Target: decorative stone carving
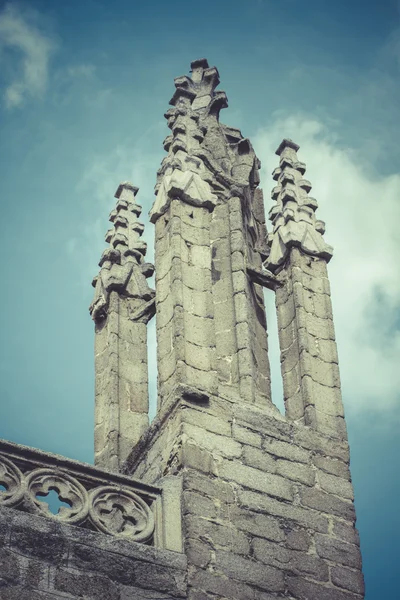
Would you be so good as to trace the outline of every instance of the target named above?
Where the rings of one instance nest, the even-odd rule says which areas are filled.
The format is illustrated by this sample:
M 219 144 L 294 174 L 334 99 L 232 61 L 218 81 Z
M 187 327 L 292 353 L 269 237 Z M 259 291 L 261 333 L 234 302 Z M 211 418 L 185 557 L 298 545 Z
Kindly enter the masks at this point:
M 123 490 L 110 486 L 105 486 L 91 490 L 90 499 L 90 507 L 89 512 L 91 520 L 97 529 L 109 534 L 127 537 L 133 541 L 142 542 L 148 541 L 152 536 L 154 532 L 154 517 L 148 505 L 136 494 L 128 490 Z
M 0 484 L 5 490 L 0 489 L 0 505 L 45 517 L 71 525 L 85 527 L 137 542 L 153 543 L 156 524 L 152 505 L 160 498 L 161 490 L 152 486 L 146 486 L 125 476 L 99 471 L 94 467 L 59 457 L 54 465 L 54 455 L 49 457 L 50 465 L 43 461 L 43 453 L 30 449 L 0 440 Z M 60 507 L 57 514 L 52 513 L 45 498 L 53 489 L 58 495 L 60 500 L 69 505 Z M 58 466 L 61 462 L 62 468 Z
M 117 200 L 116 208 L 110 213 L 109 221 L 114 225 L 106 234 L 106 240 L 110 245 L 103 253 L 99 263 L 101 269 L 99 275 L 94 278 L 92 284 L 95 289 L 95 296 L 89 308 L 90 314 L 95 322 L 100 322 L 107 317 L 111 291 L 116 291 L 122 297 L 134 298 L 139 302 L 148 303 L 148 311 L 147 321 L 154 313 L 154 298 L 155 292 L 149 288 L 146 279 L 154 273 L 154 266 L 143 261 L 147 248 L 145 242 L 140 239 L 145 226 L 136 219 L 141 214 L 142 208 L 135 200 L 138 188 L 127 182 L 122 182 L 115 193 Z
M 26 497 L 28 505 L 33 512 L 52 518 L 73 524 L 79 524 L 83 522 L 87 516 L 88 510 L 88 496 L 84 487 L 76 479 L 65 472 L 48 469 L 36 469 L 26 476 Z M 70 505 L 70 508 L 64 507 L 60 507 L 58 514 L 54 515 L 49 509 L 48 504 L 42 501 L 38 500 L 37 496 L 46 496 L 51 490 L 55 490 L 59 495 L 60 500 Z
M 14 507 L 20 504 L 24 496 L 25 490 L 25 481 L 23 475 L 16 465 L 14 464 L 4 456 L 0 456 L 0 484 L 6 488 L 4 491 L 0 489 L 0 505 L 5 506 Z
M 298 160 L 297 153 L 299 146 L 289 139 L 284 139 L 275 153 L 280 157 L 280 166 L 273 171 L 273 177 L 279 184 L 272 189 L 271 198 L 277 202 L 269 212 L 269 217 L 273 225 L 273 232 L 268 235 L 268 242 L 270 249 L 270 253 L 264 264 L 268 270 L 275 272 L 285 261 L 290 248 L 294 246 L 298 247 L 307 254 L 321 257 L 329 261 L 332 256 L 333 248 L 326 244 L 322 236 L 325 230 L 325 224 L 321 221 L 316 219 L 315 212 L 318 206 L 317 201 L 307 195 L 311 188 L 311 183 L 303 177 L 307 166 Z

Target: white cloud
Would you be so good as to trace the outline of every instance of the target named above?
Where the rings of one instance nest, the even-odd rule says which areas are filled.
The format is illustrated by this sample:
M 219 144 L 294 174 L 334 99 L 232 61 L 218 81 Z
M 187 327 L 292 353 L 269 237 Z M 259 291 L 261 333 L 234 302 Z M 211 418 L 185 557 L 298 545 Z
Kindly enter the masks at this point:
M 67 75 L 71 78 L 88 78 L 93 76 L 96 70 L 96 65 L 83 63 L 83 64 L 72 65 L 68 67 L 66 71 Z
M 5 106 L 9 109 L 21 106 L 28 96 L 36 97 L 40 96 L 46 91 L 48 79 L 48 70 L 49 60 L 55 44 L 48 36 L 41 32 L 35 23 L 34 13 L 24 11 L 11 4 L 7 4 L 0 14 L 0 58 L 8 81 L 4 94 Z M 13 61 L 15 50 L 19 61 Z M 9 63 L 10 59 L 12 62 L 11 69 Z
M 343 393 L 347 410 L 392 410 L 399 401 L 400 377 L 399 361 L 400 349 L 400 270 L 397 263 L 400 252 L 400 172 L 386 177 L 377 176 L 365 162 L 359 163 L 354 149 L 340 147 L 340 140 L 321 123 L 303 114 L 288 118 L 279 117 L 269 126 L 260 131 L 253 139 L 254 146 L 263 163 L 262 183 L 265 193 L 267 212 L 273 202 L 267 199 L 272 184 L 271 171 L 279 162 L 274 152 L 283 137 L 290 137 L 300 145 L 299 158 L 307 164 L 307 177 L 313 184 L 312 194 L 319 202 L 318 216 L 327 223 L 326 241 L 334 246 L 334 256 L 328 268 L 331 284 L 335 326 L 337 335 Z M 271 352 L 277 352 L 277 348 L 271 348 Z

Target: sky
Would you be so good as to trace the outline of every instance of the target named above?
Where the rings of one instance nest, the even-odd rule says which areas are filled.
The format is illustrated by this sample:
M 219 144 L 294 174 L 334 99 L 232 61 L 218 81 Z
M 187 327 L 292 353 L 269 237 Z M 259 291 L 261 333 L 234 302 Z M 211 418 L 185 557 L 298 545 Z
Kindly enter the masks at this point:
M 242 131 L 251 141 L 263 165 L 261 176 L 267 212 L 271 206 L 272 170 L 279 163 L 274 151 L 285 136 L 300 144 L 299 159 L 307 164 L 307 175 L 319 204 L 317 216 L 326 222 L 325 240 L 336 248 L 329 269 L 343 393 L 351 451 L 351 462 L 368 600 L 396 598 L 400 529 L 399 497 L 400 353 L 400 149 L 400 3 L 395 0 L 338 0 L 329 3 L 315 0 L 225 0 L 137 2 L 133 0 L 43 0 L 0 2 L 0 242 L 1 248 L 0 437 L 93 463 L 94 329 L 87 309 L 93 297 L 92 278 L 96 275 L 116 189 L 121 181 L 129 180 L 140 188 L 137 200 L 142 204 L 149 261 L 153 258 L 153 227 L 146 218 L 153 201 L 156 172 L 164 155 L 162 141 L 169 132 L 163 117 L 174 89 L 173 78 L 188 73 L 191 60 L 204 57 L 219 69 L 222 89 L 228 94 L 229 108 L 221 112 L 221 121 Z M 274 402 L 282 407 L 277 336 L 272 296 L 267 296 Z M 154 325 L 150 329 L 151 394 L 155 390 Z

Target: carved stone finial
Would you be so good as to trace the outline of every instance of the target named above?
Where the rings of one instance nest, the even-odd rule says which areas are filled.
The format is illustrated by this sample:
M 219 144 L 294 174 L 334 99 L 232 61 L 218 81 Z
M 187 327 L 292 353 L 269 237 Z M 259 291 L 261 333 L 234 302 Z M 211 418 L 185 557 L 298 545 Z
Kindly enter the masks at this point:
M 271 195 L 276 204 L 269 210 L 269 217 L 273 225 L 273 232 L 269 235 L 268 242 L 270 249 L 270 253 L 265 265 L 268 270 L 275 271 L 284 263 L 291 247 L 296 246 L 308 255 L 324 257 L 328 262 L 332 256 L 333 248 L 326 244 L 322 236 L 325 230 L 325 223 L 316 219 L 315 212 L 318 206 L 317 201 L 308 195 L 312 187 L 310 182 L 303 177 L 306 170 L 306 165 L 298 160 L 297 153 L 299 146 L 290 139 L 284 139 L 275 152 L 280 158 L 279 166 L 273 170 L 273 177 L 277 184 L 273 189 Z
M 165 115 L 172 133 L 165 140 L 164 147 L 168 153 L 158 173 L 156 189 L 157 198 L 150 212 L 150 218 L 153 223 L 167 211 L 173 197 L 177 197 L 190 204 L 207 207 L 211 210 L 215 207 L 219 199 L 229 199 L 233 187 L 241 187 L 240 197 L 248 186 L 255 190 L 259 182 L 258 172 L 259 162 L 249 141 L 243 137 L 240 131 L 219 123 L 219 111 L 228 106 L 225 92 L 215 90 L 219 84 L 219 74 L 216 67 L 210 67 L 206 59 L 202 58 L 191 62 L 191 77 L 185 75 L 175 79 L 175 93 L 170 103 L 173 107 L 168 110 Z
M 154 291 L 149 288 L 145 279 L 154 272 L 154 267 L 143 261 L 148 246 L 141 239 L 145 226 L 137 220 L 142 210 L 141 206 L 136 203 L 136 195 L 139 188 L 128 182 L 123 182 L 118 186 L 115 196 L 117 200 L 116 207 L 110 214 L 109 219 L 113 226 L 106 234 L 106 240 L 110 245 L 103 253 L 99 263 L 101 269 L 99 275 L 94 281 L 95 297 L 89 309 L 92 318 L 96 321 L 103 319 L 107 314 L 110 292 L 115 289 L 120 295 L 141 298 L 147 302 L 154 298 Z

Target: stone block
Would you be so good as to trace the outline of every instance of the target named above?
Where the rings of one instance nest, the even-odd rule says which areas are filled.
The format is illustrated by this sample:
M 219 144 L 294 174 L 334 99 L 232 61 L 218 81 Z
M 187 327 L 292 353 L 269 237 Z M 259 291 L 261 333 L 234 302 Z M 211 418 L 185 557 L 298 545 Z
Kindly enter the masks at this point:
M 256 513 L 248 510 L 244 510 L 234 506 L 231 511 L 231 516 L 236 527 L 255 536 L 277 542 L 281 542 L 285 539 L 285 535 L 281 527 L 280 522 L 276 518 L 262 514 Z
M 289 297 L 286 303 L 278 305 L 277 308 L 278 328 L 279 330 L 288 328 L 290 324 L 294 321 L 296 314 L 296 310 L 293 298 Z
M 197 291 L 211 291 L 211 270 L 202 268 L 195 266 L 185 264 L 187 263 L 182 263 L 182 280 L 185 285 L 190 288 Z
M 320 557 L 345 566 L 361 569 L 361 556 L 359 547 L 353 544 L 350 544 L 331 537 L 327 535 L 316 534 L 315 537 L 316 551 Z
M 251 585 L 255 585 L 260 588 L 268 591 L 279 592 L 284 590 L 284 575 L 282 571 L 266 565 L 255 562 L 231 553 L 220 551 L 216 551 L 216 568 L 220 570 L 226 575 L 233 578 Z
M 278 543 L 269 541 L 259 538 L 254 538 L 252 542 L 253 554 L 257 561 L 276 567 L 279 569 L 285 569 L 289 568 L 290 563 L 293 552 Z
M 268 514 L 283 518 L 313 530 L 325 533 L 328 531 L 328 521 L 326 517 L 315 511 L 291 504 L 285 503 L 269 497 L 265 495 L 246 490 L 240 491 L 239 489 L 238 496 L 240 505 L 245 508 L 258 512 L 264 512 Z
M 340 460 L 336 459 L 333 459 L 317 455 L 313 459 L 313 464 L 320 469 L 326 472 L 337 476 L 350 481 L 350 471 L 348 465 Z
M 214 502 L 211 499 L 204 496 L 199 493 L 183 490 L 183 514 L 187 514 L 200 515 L 209 518 L 216 518 L 216 510 Z
M 217 434 L 230 437 L 232 425 L 230 421 L 218 417 L 206 412 L 185 407 L 182 413 L 182 421 L 196 426 Z
M 229 357 L 235 354 L 237 350 L 236 343 L 236 337 L 234 329 L 230 329 L 215 333 L 215 341 L 217 356 L 221 357 L 227 356 Z
M 332 532 L 334 536 L 341 540 L 349 543 L 354 544 L 360 546 L 360 541 L 358 532 L 355 527 L 354 523 L 350 523 L 339 520 L 333 519 L 333 527 Z
M 287 500 L 293 500 L 293 489 L 291 484 L 283 478 L 275 475 L 267 474 L 257 469 L 240 464 L 240 463 L 224 460 L 218 467 L 218 473 L 220 477 L 233 481 L 245 487 L 263 492 L 268 495 Z
M 21 516 L 25 517 L 25 513 L 17 513 L 11 533 L 10 548 L 15 553 L 36 559 L 45 561 L 51 564 L 60 564 L 66 556 L 67 548 L 65 541 L 59 533 L 57 524 L 44 518 L 36 519 L 34 526 L 27 528 Z M 46 544 L 42 544 L 43 534 L 46 536 Z
M 305 448 L 321 454 L 326 457 L 337 458 L 349 464 L 349 449 L 347 441 L 342 442 L 330 439 L 316 431 L 314 431 L 307 427 L 295 427 L 293 436 L 294 443 Z
M 188 222 L 182 221 L 180 223 L 180 233 L 184 241 L 188 242 L 192 245 L 196 245 L 209 247 L 210 241 L 209 233 L 207 228 L 191 226 Z
M 231 234 L 230 238 L 231 248 L 232 253 L 237 251 L 239 252 L 243 252 L 245 251 L 245 247 L 243 231 L 232 231 Z
M 243 271 L 235 271 L 237 272 L 233 272 L 232 278 L 233 286 L 233 290 L 235 294 L 237 293 L 244 292 L 246 293 L 248 282 L 247 277 Z
M 300 600 L 360 600 L 360 597 L 348 592 L 343 592 L 330 584 L 318 584 L 301 577 L 287 577 L 288 590 L 291 595 Z
M 233 328 L 235 324 L 235 316 L 233 303 L 231 298 L 228 296 L 224 301 L 215 303 L 214 306 L 215 330 L 218 333 L 226 331 Z M 228 284 L 226 284 L 227 288 L 227 295 L 228 295 L 228 288 Z
M 245 533 L 235 527 L 236 522 L 227 522 L 218 524 L 203 518 L 192 517 L 186 519 L 186 535 L 191 538 L 201 540 L 209 543 L 211 548 L 218 548 L 241 555 L 248 555 L 250 552 L 250 544 Z
M 102 600 L 106 598 L 109 600 L 120 600 L 118 585 L 113 582 L 107 577 L 87 573 L 83 573 L 75 569 L 63 568 L 58 568 L 55 574 L 54 581 L 54 590 L 68 593 L 75 597 L 89 597 L 94 600 Z
M 290 570 L 301 576 L 311 577 L 316 580 L 326 582 L 329 580 L 329 569 L 326 562 L 317 556 L 310 554 L 306 554 L 302 552 L 293 552 L 290 563 Z
M 296 339 L 293 343 L 284 350 L 281 351 L 281 369 L 282 375 L 286 374 L 293 371 L 300 361 L 300 356 L 299 349 Z
M 264 408 L 240 404 L 234 406 L 234 415 L 237 424 L 247 427 L 252 430 L 260 432 L 264 435 L 281 440 L 289 440 L 291 433 L 291 425 L 283 418 L 280 420 L 267 414 Z
M 207 372 L 211 370 L 211 363 L 210 348 L 206 346 L 202 346 L 193 344 L 188 341 L 185 345 L 185 362 L 189 365 L 197 369 Z
M 245 269 L 245 265 L 244 256 L 242 252 L 236 251 L 232 253 L 231 259 L 231 263 L 232 271 L 234 272 L 242 270 L 243 272 Z
M 323 386 L 336 387 L 340 388 L 340 378 L 338 366 L 336 363 L 327 363 L 303 350 L 300 355 L 301 372 L 302 376 L 309 376 L 316 382 Z
M 260 448 L 262 443 L 262 437 L 260 434 L 250 430 L 250 429 L 241 426 L 234 423 L 232 426 L 232 432 L 234 439 L 244 444 L 249 445 Z
M 315 472 L 310 466 L 300 463 L 284 460 L 276 460 L 276 473 L 280 475 L 293 481 L 296 481 L 310 486 L 314 485 L 315 479 Z
M 348 520 L 355 520 L 355 515 L 354 507 L 353 503 L 342 500 L 332 495 L 316 489 L 314 488 L 307 488 L 303 487 L 301 491 L 301 504 L 303 505 L 321 512 L 333 514 Z
M 211 250 L 209 246 L 200 246 L 194 245 L 190 247 L 189 257 L 190 255 L 190 263 L 197 267 L 200 267 L 206 269 L 211 269 Z
M 296 462 L 309 463 L 310 458 L 310 454 L 305 450 L 293 444 L 278 440 L 270 439 L 265 439 L 263 445 L 265 451 L 275 456 Z
M 257 448 L 250 446 L 246 446 L 243 450 L 242 460 L 246 465 L 271 473 L 275 473 L 277 469 L 276 461 L 273 456 L 270 455 Z
M 242 450 L 241 444 L 229 437 L 213 433 L 191 424 L 183 423 L 182 428 L 183 435 L 189 440 L 195 443 L 200 447 L 204 448 L 214 454 L 230 458 L 236 458 L 240 457 Z
M 331 494 L 334 494 L 343 498 L 351 500 L 354 500 L 354 494 L 352 484 L 346 479 L 332 475 L 326 473 L 322 471 L 318 471 L 318 481 L 321 489 Z
M 307 376 L 304 376 L 302 380 L 305 404 L 308 405 L 314 405 L 317 410 L 327 415 L 344 417 L 343 407 L 341 397 L 340 387 L 330 387 L 327 385 L 319 383 L 312 379 L 311 375 Z
M 183 487 L 185 490 L 199 492 L 211 499 L 218 498 L 220 502 L 225 504 L 234 503 L 235 499 L 232 485 L 215 478 L 211 479 L 199 473 L 191 472 L 184 472 Z
M 214 345 L 213 320 L 185 313 L 184 318 L 186 339 L 193 344 L 200 346 L 204 346 L 208 347 Z
M 14 585 L 22 580 L 21 566 L 21 562 L 19 559 L 19 555 L 9 549 L 5 548 L 0 548 L 0 574 L 1 578 L 5 581 L 5 585 Z M 2 587 L 0 583 L 0 595 Z
M 191 587 L 200 589 L 204 592 L 210 592 L 215 599 L 214 594 L 225 599 L 227 597 L 231 600 L 254 600 L 254 592 L 253 588 L 246 584 L 232 579 L 221 573 L 215 573 L 215 571 L 207 571 L 197 569 L 188 573 L 188 582 Z
M 363 576 L 361 572 L 357 570 L 352 570 L 344 567 L 336 566 L 331 566 L 331 580 L 333 584 L 341 588 L 348 590 L 357 594 L 364 595 L 365 591 L 364 581 Z
M 306 530 L 300 529 L 290 529 L 286 534 L 286 544 L 289 548 L 306 552 L 309 550 L 311 543 L 311 538 L 309 534 Z
M 194 565 L 200 568 L 205 568 L 210 561 L 211 557 L 211 547 L 207 544 L 197 539 L 190 539 L 186 539 L 185 550 L 189 563 Z
M 194 443 L 189 442 L 185 442 L 182 444 L 181 457 L 181 462 L 183 467 L 192 468 L 207 473 L 214 473 L 214 461 L 211 453 Z
M 234 295 L 235 318 L 237 323 L 246 322 L 248 319 L 248 303 L 246 294 L 241 292 Z

